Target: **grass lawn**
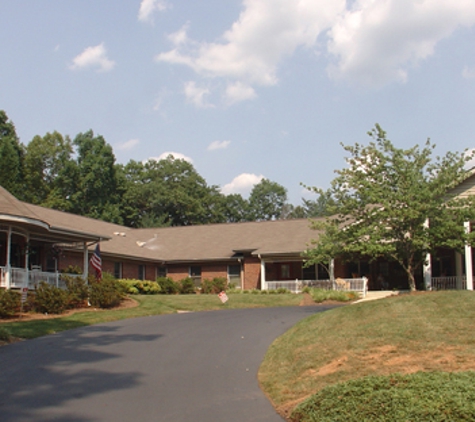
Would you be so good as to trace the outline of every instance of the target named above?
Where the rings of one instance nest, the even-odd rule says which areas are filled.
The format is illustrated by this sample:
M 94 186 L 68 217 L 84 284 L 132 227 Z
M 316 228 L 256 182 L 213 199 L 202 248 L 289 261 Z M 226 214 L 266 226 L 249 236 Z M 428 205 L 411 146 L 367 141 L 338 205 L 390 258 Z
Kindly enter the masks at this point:
M 475 293 L 467 291 L 450 291 L 446 292 L 424 292 L 395 296 L 384 299 L 342 307 L 315 315 L 302 321 L 273 343 L 267 354 L 259 372 L 260 385 L 282 415 L 288 416 L 298 403 L 331 385 L 370 376 L 383 376 L 396 373 L 411 374 L 421 371 L 428 372 L 439 371 L 446 372 L 475 370 L 475 337 L 473 329 L 475 318 Z M 333 404 L 338 401 L 338 393 L 334 393 Z M 426 420 L 462 420 L 450 418 Z M 321 420 L 317 419 L 297 419 L 302 420 Z M 383 420 L 377 418 L 368 420 Z
M 138 302 L 139 306 L 122 309 L 78 311 L 70 315 L 44 319 L 38 319 L 10 322 L 1 319 L 0 330 L 4 333 L 6 332 L 13 337 L 27 339 L 33 338 L 74 328 L 105 322 L 137 317 L 174 313 L 180 311 L 196 311 L 264 307 L 287 306 L 297 306 L 302 300 L 302 295 L 290 294 L 275 294 L 271 295 L 253 294 L 236 294 L 230 293 L 228 302 L 222 304 L 217 295 L 134 295 L 133 299 Z

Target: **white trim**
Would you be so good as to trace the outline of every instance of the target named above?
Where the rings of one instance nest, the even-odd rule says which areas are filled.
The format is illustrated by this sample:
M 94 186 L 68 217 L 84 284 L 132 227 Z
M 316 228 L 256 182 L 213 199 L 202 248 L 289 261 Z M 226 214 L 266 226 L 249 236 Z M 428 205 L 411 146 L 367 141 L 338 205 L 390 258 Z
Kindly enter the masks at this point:
M 9 221 L 19 223 L 24 223 L 33 225 L 41 227 L 47 230 L 51 229 L 50 228 L 49 224 L 46 223 L 42 221 L 29 218 L 26 217 L 14 216 L 4 214 L 0 214 L 0 220 L 5 221 Z
M 465 258 L 466 274 L 467 290 L 473 290 L 473 277 L 472 254 L 472 247 L 466 243 L 465 248 Z M 470 224 L 470 222 L 464 222 L 464 226 L 466 233 L 470 233 L 471 229 Z

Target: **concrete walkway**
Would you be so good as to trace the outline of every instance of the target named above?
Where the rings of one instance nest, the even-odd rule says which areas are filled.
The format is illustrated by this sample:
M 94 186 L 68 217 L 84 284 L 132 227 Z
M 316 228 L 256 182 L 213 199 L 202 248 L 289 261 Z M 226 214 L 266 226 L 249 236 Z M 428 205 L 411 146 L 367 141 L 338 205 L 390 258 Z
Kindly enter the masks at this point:
M 368 291 L 365 297 L 353 303 L 358 303 L 368 301 L 379 299 L 391 296 L 397 295 L 401 292 L 397 291 Z

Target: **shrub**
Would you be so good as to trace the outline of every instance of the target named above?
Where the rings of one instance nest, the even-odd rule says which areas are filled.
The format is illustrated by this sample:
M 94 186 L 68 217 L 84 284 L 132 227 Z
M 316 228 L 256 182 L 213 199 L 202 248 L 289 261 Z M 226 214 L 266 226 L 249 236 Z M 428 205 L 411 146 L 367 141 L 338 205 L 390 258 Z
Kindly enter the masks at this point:
M 216 277 L 211 280 L 203 280 L 202 285 L 202 293 L 207 294 L 217 294 L 221 292 L 226 290 L 227 286 L 227 279 L 222 277 Z
M 178 294 L 180 291 L 180 287 L 178 283 L 174 282 L 171 278 L 167 277 L 160 277 L 156 280 L 161 289 L 160 293 L 163 294 Z
M 316 303 L 320 303 L 326 300 L 332 300 L 342 302 L 347 302 L 359 298 L 359 294 L 357 292 L 347 291 L 341 291 L 312 288 L 310 291 L 312 298 Z
M 42 313 L 61 314 L 67 309 L 69 300 L 67 291 L 52 285 L 50 285 L 44 282 L 40 282 L 40 283 L 36 290 L 35 298 L 34 303 L 34 307 L 35 311 Z
M 283 294 L 290 293 L 292 292 L 288 289 L 281 287 L 277 289 L 276 288 L 276 293 L 279 294 Z
M 181 280 L 180 285 L 180 293 L 183 294 L 192 294 L 196 293 L 195 288 L 195 286 L 193 280 L 189 277 L 186 278 Z
M 4 327 L 0 327 L 0 341 L 10 342 L 11 340 L 11 335 L 9 331 L 5 328 Z
M 325 388 L 299 405 L 292 413 L 290 420 L 297 422 L 336 421 L 354 422 L 365 421 L 391 422 L 396 421 L 475 421 L 475 371 L 455 373 L 435 372 L 420 372 L 408 375 L 394 374 L 387 376 L 371 376 L 329 386 Z
M 20 307 L 20 293 L 10 290 L 0 289 L 0 318 L 9 317 L 15 315 L 19 311 Z
M 154 281 L 141 280 L 133 279 L 121 279 L 116 281 L 122 286 L 124 293 L 129 294 L 157 294 L 161 292 L 161 289 L 158 283 Z
M 78 266 L 74 266 L 70 265 L 68 267 L 62 270 L 61 269 L 61 273 L 66 274 L 83 274 L 83 273 L 82 269 Z
M 108 278 L 98 281 L 97 280 L 90 282 L 89 289 L 89 300 L 92 306 L 103 308 L 112 308 L 118 306 L 121 302 L 123 298 L 123 290 L 120 284 L 114 279 L 109 279 Z
M 89 291 L 88 292 L 88 287 L 84 279 L 80 277 L 74 277 L 62 275 L 62 279 L 66 285 L 66 289 L 68 296 L 68 308 L 75 308 L 84 307 L 87 303 Z

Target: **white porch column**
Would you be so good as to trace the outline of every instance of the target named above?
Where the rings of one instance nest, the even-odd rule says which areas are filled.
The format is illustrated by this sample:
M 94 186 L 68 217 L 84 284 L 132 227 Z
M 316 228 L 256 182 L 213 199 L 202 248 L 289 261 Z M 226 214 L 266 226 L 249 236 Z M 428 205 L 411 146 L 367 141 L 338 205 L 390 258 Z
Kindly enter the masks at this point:
M 473 290 L 473 278 L 472 255 L 472 248 L 471 246 L 466 244 L 465 247 L 465 258 L 466 274 L 467 290 Z M 466 233 L 470 233 L 471 228 L 470 227 L 470 222 L 464 222 L 464 226 Z
M 463 266 L 462 259 L 462 254 L 459 252 L 455 252 L 455 268 L 457 280 L 456 283 L 456 288 L 460 290 L 462 288 Z
M 11 288 L 11 262 L 10 264 L 11 258 L 11 239 L 12 231 L 11 226 L 8 227 L 7 240 L 7 246 L 6 267 L 6 271 L 5 276 L 6 288 L 9 289 Z
M 423 270 L 424 282 L 426 290 L 432 290 L 431 280 L 432 276 L 431 255 L 430 253 L 427 253 L 425 259 L 423 266 Z M 427 229 L 429 228 L 429 219 L 427 218 L 424 223 L 424 228 Z
M 265 262 L 263 258 L 261 258 L 261 290 L 266 290 L 268 289 L 266 281 L 265 272 Z
M 331 259 L 329 265 L 330 274 L 329 274 L 331 283 L 332 281 L 333 283 L 335 279 L 334 272 L 334 259 Z
M 431 280 L 432 276 L 431 255 L 432 254 L 428 253 L 426 255 L 425 261 L 423 265 L 423 268 L 424 282 L 426 290 L 432 290 Z
M 83 245 L 83 278 L 87 283 L 88 275 L 88 251 L 87 242 L 84 242 Z
M 23 287 L 29 287 L 29 265 L 30 245 L 30 236 L 28 232 L 26 238 L 25 257 L 25 263 L 26 281 L 25 279 L 26 285 Z

